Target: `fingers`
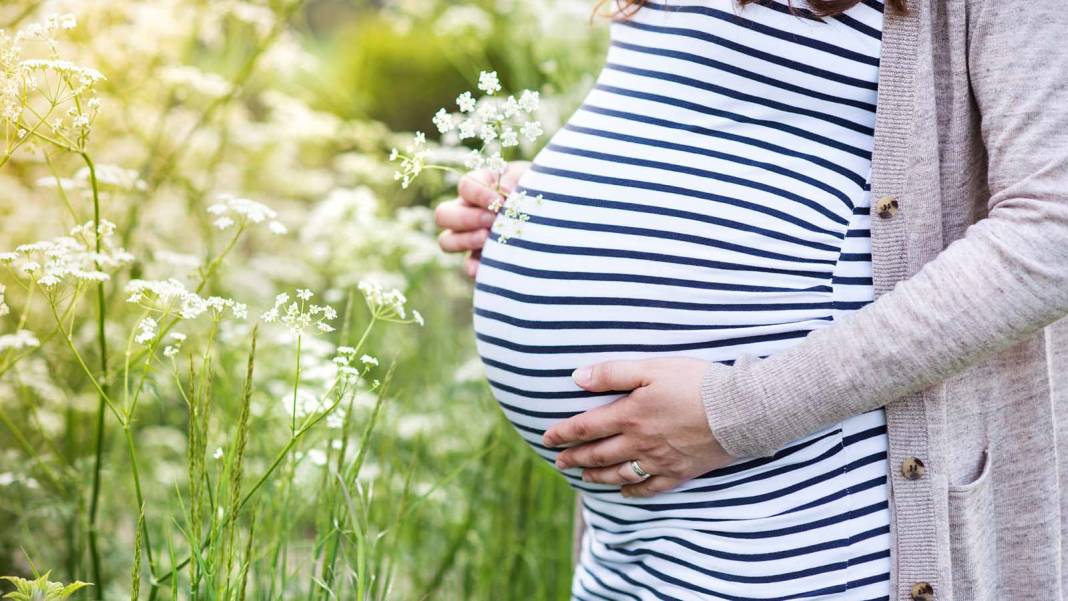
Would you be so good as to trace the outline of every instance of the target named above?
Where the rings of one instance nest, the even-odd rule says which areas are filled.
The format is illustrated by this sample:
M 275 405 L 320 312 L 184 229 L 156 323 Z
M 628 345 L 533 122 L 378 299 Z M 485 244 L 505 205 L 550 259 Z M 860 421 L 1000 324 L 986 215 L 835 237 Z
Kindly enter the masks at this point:
M 620 492 L 625 497 L 632 497 L 647 498 L 676 488 L 681 482 L 678 478 L 662 476 L 652 476 L 643 482 L 623 486 Z
M 571 446 L 578 443 L 596 440 L 620 433 L 627 421 L 624 415 L 625 405 L 617 401 L 585 412 L 556 424 L 543 435 L 543 445 L 550 447 Z
M 622 360 L 607 362 L 579 368 L 573 374 L 574 381 L 585 390 L 595 392 L 620 391 L 627 391 L 642 387 L 648 383 L 650 362 L 641 360 Z
M 481 170 L 465 174 L 460 180 L 458 186 L 458 193 L 461 200 L 471 206 L 486 209 L 496 201 L 500 196 L 496 190 L 497 174 L 489 170 Z
M 492 170 L 484 169 L 465 174 L 461 179 L 458 185 L 458 192 L 460 199 L 472 206 L 487 208 L 500 197 L 497 191 L 498 174 Z M 526 162 L 511 162 L 500 178 L 500 188 L 505 194 L 515 190 L 519 179 L 529 169 L 530 163 Z
M 644 479 L 636 473 L 629 460 L 621 463 L 607 467 L 591 468 L 584 470 L 582 477 L 584 481 L 615 485 L 624 485 L 641 483 Z
M 489 230 L 485 229 L 472 230 L 474 231 L 460 232 L 449 230 L 442 231 L 438 238 L 439 245 L 445 252 L 459 252 L 482 249 L 488 237 Z
M 477 271 L 480 263 L 481 255 L 481 250 L 472 250 L 469 255 L 465 258 L 463 267 L 464 271 L 468 277 L 474 279 L 477 274 Z
M 511 162 L 501 179 L 501 188 L 508 192 L 514 191 L 521 176 L 530 168 L 530 162 Z
M 596 468 L 610 466 L 632 459 L 634 454 L 633 443 L 629 438 L 622 436 L 612 436 L 612 437 L 586 444 L 564 450 L 556 457 L 556 466 L 561 469 L 566 469 L 574 467 L 589 468 Z
M 441 228 L 458 232 L 463 232 L 491 227 L 496 215 L 491 211 L 466 204 L 460 198 L 439 204 L 435 209 L 435 223 Z

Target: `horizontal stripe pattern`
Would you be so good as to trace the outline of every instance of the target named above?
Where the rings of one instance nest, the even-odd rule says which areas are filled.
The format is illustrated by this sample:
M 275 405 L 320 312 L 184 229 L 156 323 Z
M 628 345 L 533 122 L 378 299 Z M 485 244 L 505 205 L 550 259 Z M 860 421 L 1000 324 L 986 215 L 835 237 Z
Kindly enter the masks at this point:
M 553 137 L 518 184 L 529 194 L 541 196 L 521 234 L 502 245 L 494 234 L 486 244 L 476 282 L 473 315 L 477 345 L 491 387 L 503 412 L 535 453 L 551 464 L 557 453 L 540 442 L 550 425 L 620 398 L 626 392 L 590 393 L 577 388 L 569 376 L 575 368 L 607 360 L 686 356 L 729 364 L 744 353 L 763 358 L 785 349 L 872 301 L 869 182 L 882 18 L 880 2 L 868 0 L 837 17 L 821 19 L 795 0 L 795 12 L 782 0 L 736 8 L 729 0 L 656 0 L 627 22 L 615 23 L 604 68 L 582 106 Z M 573 586 L 573 599 L 828 599 L 851 601 L 889 599 L 889 538 L 885 417 L 881 408 L 841 422 L 789 444 L 771 457 L 743 458 L 651 499 L 625 499 L 615 487 L 584 482 L 578 469 L 561 473 L 582 495 L 587 531 Z

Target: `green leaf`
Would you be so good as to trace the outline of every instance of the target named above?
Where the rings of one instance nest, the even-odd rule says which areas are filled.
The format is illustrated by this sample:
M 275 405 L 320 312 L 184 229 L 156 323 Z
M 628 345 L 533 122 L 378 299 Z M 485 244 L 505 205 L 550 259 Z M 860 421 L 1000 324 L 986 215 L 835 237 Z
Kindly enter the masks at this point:
M 15 590 L 6 594 L 3 598 L 15 601 L 62 601 L 67 599 L 79 590 L 86 587 L 91 586 L 91 584 L 79 581 L 74 582 L 66 585 L 48 580 L 50 571 L 33 580 L 29 580 L 12 576 L 1 576 L 0 580 L 6 580 L 15 586 Z

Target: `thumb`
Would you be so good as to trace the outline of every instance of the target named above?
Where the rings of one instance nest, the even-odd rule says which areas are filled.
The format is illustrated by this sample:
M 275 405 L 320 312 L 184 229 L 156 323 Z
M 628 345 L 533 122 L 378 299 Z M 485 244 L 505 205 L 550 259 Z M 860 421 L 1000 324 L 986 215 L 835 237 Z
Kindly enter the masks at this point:
M 644 361 L 634 360 L 619 360 L 606 362 L 589 366 L 581 367 L 573 372 L 572 376 L 575 382 L 585 390 L 593 392 L 628 391 L 644 386 L 647 380 L 647 370 Z

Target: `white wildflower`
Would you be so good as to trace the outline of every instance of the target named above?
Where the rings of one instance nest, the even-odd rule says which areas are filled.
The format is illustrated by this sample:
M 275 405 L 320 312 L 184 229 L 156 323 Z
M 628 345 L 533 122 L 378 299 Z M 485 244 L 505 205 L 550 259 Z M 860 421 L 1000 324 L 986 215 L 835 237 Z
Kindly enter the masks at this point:
M 513 147 L 519 145 L 519 140 L 518 133 L 512 128 L 508 126 L 501 134 L 501 147 Z
M 451 132 L 456 126 L 453 116 L 442 107 L 435 116 L 433 122 L 441 134 Z
M 15 334 L 0 335 L 0 353 L 9 350 L 19 351 L 40 346 L 40 341 L 32 332 L 25 330 L 18 330 Z
M 387 290 L 377 283 L 364 280 L 358 284 L 358 288 L 364 296 L 368 306 L 377 318 L 389 321 L 408 323 L 416 321 L 407 317 L 406 305 L 407 299 L 401 291 L 395 288 Z
M 464 163 L 465 167 L 471 170 L 481 169 L 485 165 L 486 161 L 481 150 L 471 150 L 467 156 Z
M 538 138 L 543 135 L 543 129 L 541 124 L 536 121 L 529 121 L 524 123 L 521 130 L 521 134 L 530 141 L 534 141 Z
M 298 301 L 291 302 L 288 294 L 283 293 L 276 296 L 275 305 L 270 309 L 262 314 L 261 319 L 267 323 L 280 323 L 288 328 L 292 334 L 299 337 L 310 327 L 314 327 L 319 331 L 325 333 L 335 330 L 328 322 L 337 318 L 337 312 L 332 307 L 311 304 L 307 302 L 313 296 L 309 290 L 297 290 Z
M 139 344 L 143 345 L 153 340 L 156 336 L 158 332 L 158 322 L 152 318 L 144 318 L 139 323 L 137 327 L 138 331 L 134 339 Z
M 504 244 L 511 238 L 521 235 L 522 225 L 530 219 L 526 206 L 532 201 L 536 204 L 540 204 L 543 199 L 541 195 L 530 198 L 525 191 L 514 191 L 503 200 L 496 200 L 489 209 L 500 213 L 493 225 L 493 231 L 498 234 L 497 242 Z
M 481 128 L 482 125 L 481 121 L 475 118 L 471 118 L 461 122 L 457 130 L 457 134 L 462 141 L 470 138 L 476 137 Z
M 360 362 L 366 365 L 376 366 L 380 365 L 378 359 L 369 355 L 365 354 L 360 357 Z
M 422 172 L 427 152 L 425 135 L 421 132 L 416 132 L 413 142 L 407 146 L 403 154 L 396 149 L 392 150 L 390 157 L 390 161 L 401 160 L 400 168 L 394 174 L 394 179 L 402 182 L 402 188 L 407 188 L 414 179 Z
M 461 112 L 468 113 L 474 111 L 476 104 L 476 100 L 470 92 L 465 92 L 457 97 L 456 102 Z
M 70 235 L 49 240 L 20 245 L 12 252 L 0 254 L 0 264 L 11 265 L 17 274 L 31 279 L 43 288 L 53 291 L 63 283 L 70 282 L 75 284 L 104 282 L 110 277 L 104 270 L 113 270 L 132 262 L 133 258 L 129 253 L 113 245 L 114 224 L 102 220 L 99 231 L 101 252 L 95 252 L 96 236 L 92 222 L 77 226 L 70 230 Z
M 207 211 L 212 215 L 217 217 L 213 225 L 222 231 L 236 225 L 243 229 L 252 224 L 261 224 L 267 221 L 269 230 L 275 233 L 279 233 L 279 227 L 285 228 L 277 220 L 278 213 L 263 203 L 244 198 L 236 197 L 230 194 L 218 194 L 216 203 L 208 207 Z
M 481 90 L 491 95 L 496 93 L 502 89 L 496 72 L 486 72 L 484 71 L 480 73 L 478 87 Z
M 222 448 L 221 447 L 217 447 L 212 455 L 215 460 L 219 460 L 223 459 L 225 454 Z
M 538 110 L 540 102 L 540 94 L 536 91 L 526 90 L 522 93 L 518 102 L 521 109 L 522 110 L 528 113 L 532 113 Z

